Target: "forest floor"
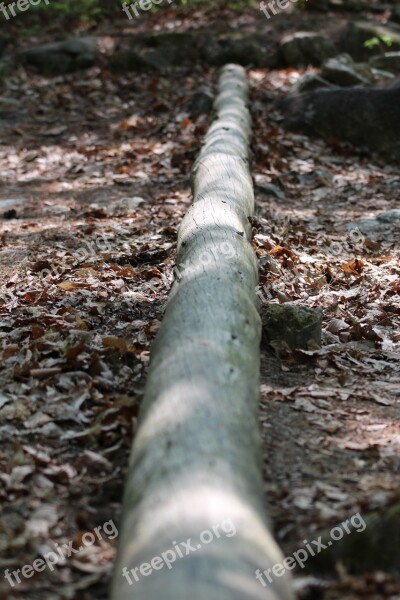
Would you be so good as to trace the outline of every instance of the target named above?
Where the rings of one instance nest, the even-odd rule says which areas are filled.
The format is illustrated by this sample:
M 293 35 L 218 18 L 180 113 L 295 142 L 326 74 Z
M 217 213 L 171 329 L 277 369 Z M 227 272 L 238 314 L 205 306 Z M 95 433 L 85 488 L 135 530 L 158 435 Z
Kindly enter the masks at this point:
M 96 68 L 69 76 L 48 79 L 20 70 L 0 93 L 0 104 L 10 115 L 1 123 L 0 166 L 0 282 L 2 286 L 0 393 L 0 571 L 14 571 L 71 540 L 75 551 L 67 560 L 10 586 L 2 577 L 0 595 L 7 600 L 105 600 L 115 557 L 116 533 L 110 524 L 92 545 L 84 534 L 111 521 L 118 527 L 125 472 L 152 344 L 160 323 L 173 279 L 177 228 L 191 201 L 189 174 L 210 119 L 207 115 L 191 120 L 186 110 L 192 96 L 203 85 L 214 86 L 217 70 L 197 66 L 190 72 L 182 68 L 167 74 L 116 74 Z M 294 352 L 263 346 L 261 401 L 261 421 L 265 452 L 266 497 L 275 532 L 285 555 L 356 514 L 383 513 L 400 502 L 399 346 L 400 330 L 398 227 L 384 222 L 362 234 L 358 221 L 398 207 L 399 169 L 376 157 L 363 156 L 332 139 L 332 144 L 285 132 L 271 103 L 286 93 L 303 71 L 249 70 L 255 136 L 253 143 L 257 209 L 253 244 L 260 261 L 260 302 L 289 302 L 324 309 L 322 349 Z M 349 575 L 340 560 L 324 578 L 309 560 L 307 577 L 297 573 L 298 597 L 310 599 L 400 598 L 400 580 L 385 571 L 380 557 L 395 549 L 392 539 L 385 539 L 386 547 L 377 547 L 364 574 Z M 279 20 L 280 30 L 305 26 L 303 14 L 300 22 Z M 195 12 L 204 27 L 211 14 Z M 171 27 L 184 27 L 172 10 Z M 252 23 L 251 13 L 240 15 L 243 23 Z M 353 531 L 351 536 L 368 536 L 366 532 Z

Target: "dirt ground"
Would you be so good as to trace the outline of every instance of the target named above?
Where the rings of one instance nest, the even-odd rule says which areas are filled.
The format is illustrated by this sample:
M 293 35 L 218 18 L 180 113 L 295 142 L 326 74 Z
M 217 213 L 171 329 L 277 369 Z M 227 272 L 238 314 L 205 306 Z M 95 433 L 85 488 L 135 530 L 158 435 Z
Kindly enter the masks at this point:
M 158 329 L 173 278 L 176 232 L 190 202 L 189 171 L 209 122 L 207 115 L 191 120 L 186 112 L 191 97 L 203 84 L 214 85 L 218 71 L 197 65 L 192 73 L 180 68 L 164 76 L 152 73 L 119 75 L 98 68 L 51 80 L 20 70 L 0 92 L 0 107 L 7 115 L 1 120 L 0 167 L 0 282 L 2 286 L 0 393 L 0 569 L 13 571 L 72 539 L 77 550 L 85 533 L 111 520 L 118 526 L 125 471 L 148 364 L 151 344 Z M 359 222 L 398 207 L 399 168 L 376 157 L 363 156 L 334 140 L 328 143 L 284 132 L 272 102 L 286 93 L 302 72 L 291 69 L 270 72 L 260 69 L 248 71 L 254 120 L 253 167 L 257 204 L 253 244 L 260 261 L 260 302 L 289 302 L 324 309 L 322 349 L 292 352 L 284 347 L 263 345 L 260 418 L 264 445 L 266 500 L 277 539 L 286 555 L 358 512 L 366 517 L 373 511 L 383 515 L 400 501 L 399 236 L 398 224 L 381 222 L 379 227 L 363 232 Z M 10 587 L 4 579 L 0 581 L 1 597 L 10 600 L 105 600 L 115 554 L 115 538 L 105 535 L 52 570 L 47 569 Z M 299 598 L 350 599 L 400 598 L 400 580 L 383 570 L 377 548 L 376 567 L 354 576 L 338 560 L 329 574 L 322 576 L 310 560 L 307 574 L 295 574 Z M 304 27 L 306 16 L 300 15 L 300 21 L 278 20 L 277 31 Z M 215 13 L 197 12 L 199 24 L 215 26 Z M 243 27 L 252 27 L 254 16 L 244 13 L 238 20 Z M 188 25 L 171 12 L 170 26 L 181 29 Z M 322 15 L 307 16 L 309 27 L 319 28 Z

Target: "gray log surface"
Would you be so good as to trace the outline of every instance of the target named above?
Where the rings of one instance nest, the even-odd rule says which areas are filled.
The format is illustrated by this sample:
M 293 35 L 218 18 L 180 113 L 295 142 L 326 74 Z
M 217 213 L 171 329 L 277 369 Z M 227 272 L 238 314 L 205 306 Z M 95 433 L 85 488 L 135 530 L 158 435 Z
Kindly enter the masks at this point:
M 270 532 L 266 516 L 261 467 L 261 448 L 258 419 L 260 340 L 261 330 L 255 288 L 258 278 L 257 262 L 250 243 L 251 229 L 248 218 L 254 211 L 253 185 L 249 169 L 249 144 L 251 124 L 247 103 L 248 88 L 245 71 L 236 65 L 227 65 L 222 69 L 214 108 L 216 115 L 193 171 L 192 181 L 194 201 L 181 225 L 178 241 L 177 266 L 178 280 L 174 285 L 162 324 L 152 350 L 151 363 L 126 485 L 112 600 L 293 600 L 288 574 L 274 578 L 274 583 L 264 588 L 255 577 L 256 568 L 267 569 L 283 558 Z M 167 565 L 162 554 L 175 552 L 176 560 Z

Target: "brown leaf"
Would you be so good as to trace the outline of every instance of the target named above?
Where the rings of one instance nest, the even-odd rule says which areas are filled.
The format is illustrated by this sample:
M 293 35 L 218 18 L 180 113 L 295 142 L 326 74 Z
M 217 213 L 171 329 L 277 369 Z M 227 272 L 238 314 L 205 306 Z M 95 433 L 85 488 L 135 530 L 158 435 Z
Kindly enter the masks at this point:
M 192 123 L 191 119 L 189 118 L 184 118 L 180 123 L 180 128 L 183 130 L 190 126 Z
M 361 260 L 357 259 L 353 259 L 342 265 L 341 266 L 342 270 L 347 274 L 357 275 L 361 273 L 363 269 L 364 265 L 364 264 Z
M 66 358 L 69 360 L 73 360 L 82 352 L 86 349 L 86 345 L 82 342 L 79 342 L 78 344 L 72 347 L 68 350 L 66 354 Z
M 329 324 L 327 328 L 327 330 L 331 333 L 335 334 L 339 332 L 349 328 L 349 325 L 344 321 L 340 319 L 332 319 Z
M 122 277 L 132 278 L 136 276 L 136 271 L 131 267 L 126 267 L 118 271 L 118 275 Z
M 132 116 L 128 118 L 123 120 L 119 123 L 115 129 L 117 130 L 115 131 L 123 131 L 127 130 L 131 128 L 135 128 L 142 124 L 142 120 L 140 116 L 136 115 L 132 115 Z
M 83 320 L 81 318 L 79 315 L 76 315 L 76 326 L 78 329 L 85 330 L 89 330 L 90 328 L 88 324 Z
M 38 325 L 39 324 L 34 323 L 31 328 L 32 340 L 33 338 L 35 340 L 40 338 L 44 335 L 45 331 L 43 328 Z
M 118 350 L 121 354 L 127 352 L 128 348 L 126 341 L 124 339 L 113 336 L 110 336 L 103 338 L 103 346 L 106 348 L 114 348 Z
M 65 291 L 71 291 L 83 287 L 82 284 L 76 282 L 70 281 L 64 281 L 59 284 L 57 284 L 57 286 Z
M 297 259 L 298 258 L 296 254 L 291 250 L 285 247 L 281 246 L 277 246 L 271 250 L 270 254 L 274 256 L 286 256 L 293 259 Z
M 75 273 L 77 276 L 82 277 L 97 277 L 99 274 L 99 272 L 94 269 L 90 267 L 85 267 L 87 268 L 82 268 L 77 270 Z
M 37 260 L 31 268 L 31 270 L 35 273 L 40 272 L 44 270 L 51 270 L 51 264 L 46 260 Z
M 162 278 L 162 274 L 160 270 L 158 268 L 154 267 L 150 269 L 142 272 L 142 274 L 146 280 L 151 279 L 155 277 L 158 278 Z
M 18 344 L 10 344 L 4 349 L 2 357 L 5 360 L 9 358 L 18 352 L 19 347 Z

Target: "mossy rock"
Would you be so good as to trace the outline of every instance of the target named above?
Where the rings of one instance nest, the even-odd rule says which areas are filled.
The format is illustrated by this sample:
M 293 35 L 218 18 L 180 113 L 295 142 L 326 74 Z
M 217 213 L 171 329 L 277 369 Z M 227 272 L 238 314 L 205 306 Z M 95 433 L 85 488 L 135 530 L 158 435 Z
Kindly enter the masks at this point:
M 291 349 L 313 349 L 321 346 L 321 338 L 323 313 L 321 309 L 313 309 L 291 304 L 274 304 L 270 303 L 262 307 L 261 312 L 263 331 L 263 342 L 269 343 L 274 342 L 279 342 L 285 344 Z
M 26 66 L 34 69 L 44 75 L 62 75 L 83 69 L 91 67 L 95 64 L 97 56 L 97 44 L 95 38 L 73 38 L 63 41 L 39 46 L 23 51 L 20 55 L 21 60 Z
M 324 573 L 334 572 L 336 564 L 340 561 L 348 572 L 355 574 L 379 570 L 391 573 L 398 576 L 400 572 L 400 504 L 396 504 L 386 511 L 374 512 L 362 517 L 366 525 L 364 530 L 360 527 L 358 531 L 349 525 L 350 533 L 346 532 L 341 525 L 334 529 L 343 529 L 343 537 L 338 541 L 332 541 L 331 530 L 322 535 L 322 541 L 327 548 L 308 561 L 307 566 L 313 573 L 317 572 Z M 335 532 L 335 537 L 340 537 Z
M 369 60 L 373 56 L 377 54 L 381 54 L 388 51 L 395 51 L 400 50 L 400 29 L 397 25 L 389 26 L 381 25 L 373 22 L 365 21 L 349 22 L 342 34 L 340 42 L 340 46 L 343 51 L 351 55 L 354 60 L 361 61 Z M 373 39 L 381 40 L 380 42 L 369 47 L 365 46 L 365 42 Z M 382 40 L 389 39 L 392 41 L 390 47 Z
M 391 10 L 391 13 L 390 20 L 398 24 L 400 24 L 400 4 L 396 4 Z
M 332 83 L 324 79 L 316 73 L 305 73 L 292 87 L 289 94 L 296 94 L 304 92 L 311 91 L 318 89 L 327 89 L 335 87 Z
M 12 61 L 6 60 L 0 60 L 0 83 L 9 75 L 12 69 L 13 65 Z
M 382 70 L 397 74 L 400 74 L 400 51 L 395 52 L 387 52 L 382 55 L 373 57 L 370 61 L 370 66 L 373 68 Z
M 110 67 L 114 70 L 121 73 L 127 73 L 133 71 L 140 71 L 146 69 L 148 65 L 145 60 L 138 51 L 128 50 L 123 51 L 118 51 L 114 52 L 110 58 Z
M 169 67 L 190 66 L 200 60 L 208 64 L 218 66 L 232 62 L 244 65 L 252 65 L 260 67 L 275 67 L 277 63 L 276 53 L 267 51 L 264 36 L 237 32 L 214 35 L 205 34 L 201 32 L 176 32 L 172 33 L 159 33 L 132 38 L 129 48 L 120 49 L 116 51 L 110 60 L 112 66 L 121 70 L 133 70 L 147 68 L 162 71 Z
M 272 52 L 267 50 L 263 36 L 244 33 L 239 32 L 220 34 L 214 38 L 208 39 L 203 48 L 202 55 L 203 60 L 208 64 L 219 66 L 231 62 L 239 64 L 244 66 L 251 65 L 258 67 L 267 67 L 272 68 L 277 65 L 277 56 Z
M 374 80 L 372 69 L 368 64 L 362 63 L 355 63 L 349 54 L 342 54 L 325 62 L 322 67 L 321 72 L 321 77 L 333 84 L 344 87 L 349 87 L 359 85 L 367 85 Z
M 10 41 L 10 37 L 9 36 L 2 33 L 0 33 L 0 57 L 3 55 L 4 51 L 8 45 Z
M 285 64 L 292 67 L 306 67 L 310 65 L 319 66 L 326 60 L 336 55 L 337 51 L 332 41 L 326 36 L 312 32 L 296 32 L 298 33 L 286 35 L 281 41 L 280 50 L 282 56 Z
M 169 32 L 167 33 L 161 33 L 143 38 L 143 44 L 142 55 L 150 66 L 161 69 L 170 66 L 179 66 L 183 64 L 190 64 L 198 58 L 200 50 L 201 33 L 200 35 L 189 32 Z
M 328 140 L 333 137 L 351 143 L 357 148 L 379 153 L 397 161 L 400 157 L 400 88 L 380 89 L 368 89 L 351 87 L 343 89 L 322 89 L 290 96 L 276 105 L 284 114 L 283 124 L 285 128 L 294 131 L 322 137 Z
M 178 33 L 172 32 L 170 33 L 158 33 L 149 35 L 137 36 L 131 40 L 130 47 L 122 50 L 118 50 L 111 56 L 110 61 L 111 65 L 121 71 L 132 71 L 146 69 L 163 71 L 167 68 L 191 64 L 199 59 L 201 42 L 202 38 L 201 34 L 186 32 Z

